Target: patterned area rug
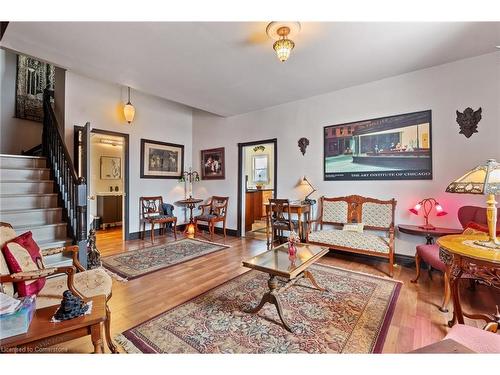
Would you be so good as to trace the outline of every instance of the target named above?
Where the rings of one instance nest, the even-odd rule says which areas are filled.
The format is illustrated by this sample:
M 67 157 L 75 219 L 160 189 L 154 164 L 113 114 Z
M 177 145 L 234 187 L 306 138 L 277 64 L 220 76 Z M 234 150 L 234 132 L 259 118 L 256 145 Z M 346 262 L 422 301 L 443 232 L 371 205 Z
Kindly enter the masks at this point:
M 311 270 L 319 284 L 328 290 L 324 292 L 311 288 L 307 280 L 302 279 L 297 284 L 286 289 L 279 294 L 286 318 L 294 333 L 289 332 L 283 328 L 274 305 L 267 304 L 257 315 L 247 314 L 243 310 L 257 304 L 267 289 L 267 275 L 258 271 L 250 271 L 227 282 L 191 300 L 118 335 L 116 339 L 128 353 L 377 353 L 381 353 L 401 286 L 400 282 L 327 266 L 313 265 Z
M 129 251 L 124 253 L 102 258 L 102 263 L 105 268 L 128 280 L 136 278 L 198 257 L 230 247 L 222 244 L 194 239 L 185 238 L 177 241 L 147 248 Z

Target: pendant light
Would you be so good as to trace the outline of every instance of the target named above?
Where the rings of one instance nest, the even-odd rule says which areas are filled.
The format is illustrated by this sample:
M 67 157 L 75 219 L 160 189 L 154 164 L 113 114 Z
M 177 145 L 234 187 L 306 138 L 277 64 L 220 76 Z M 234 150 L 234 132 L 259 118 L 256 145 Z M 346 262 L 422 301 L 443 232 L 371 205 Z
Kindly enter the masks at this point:
M 131 104 L 130 97 L 130 87 L 128 87 L 128 101 L 125 105 L 123 110 L 124 112 L 124 116 L 126 120 L 130 125 L 133 120 L 135 115 L 135 107 Z
M 289 57 L 292 50 L 295 46 L 295 42 L 289 38 L 294 35 L 295 35 L 299 32 L 301 27 L 299 22 L 280 22 L 276 21 L 271 23 L 266 27 L 266 32 L 270 38 L 276 40 L 273 45 L 273 48 L 278 58 L 281 62 L 285 62 Z

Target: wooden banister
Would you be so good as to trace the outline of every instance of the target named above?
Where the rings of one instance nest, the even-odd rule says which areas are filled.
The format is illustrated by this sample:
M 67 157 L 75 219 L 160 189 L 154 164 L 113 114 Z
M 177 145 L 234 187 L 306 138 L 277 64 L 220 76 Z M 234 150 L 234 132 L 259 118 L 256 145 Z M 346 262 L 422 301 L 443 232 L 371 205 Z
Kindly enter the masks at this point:
M 47 159 L 55 181 L 57 185 L 63 205 L 64 215 L 68 225 L 68 231 L 74 243 L 79 246 L 79 261 L 85 268 L 87 263 L 86 245 L 87 239 L 87 187 L 85 179 L 78 176 L 62 135 L 51 103 L 51 99 L 54 95 L 54 91 L 45 89 L 43 97 L 44 120 L 43 123 L 42 146 L 43 154 Z

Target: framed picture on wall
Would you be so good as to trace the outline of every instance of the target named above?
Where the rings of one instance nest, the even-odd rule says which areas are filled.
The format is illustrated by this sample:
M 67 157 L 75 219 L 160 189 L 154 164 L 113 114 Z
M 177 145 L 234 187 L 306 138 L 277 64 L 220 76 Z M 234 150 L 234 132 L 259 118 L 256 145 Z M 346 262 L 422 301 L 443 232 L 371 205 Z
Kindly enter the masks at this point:
M 431 110 L 417 112 L 323 127 L 324 129 L 324 181 L 347 180 L 428 180 L 432 178 Z
M 100 159 L 100 178 L 106 180 L 117 180 L 121 179 L 121 157 L 101 156 Z
M 147 178 L 178 179 L 182 176 L 184 165 L 184 145 L 141 139 L 141 161 L 140 178 Z
M 205 180 L 225 179 L 225 150 L 222 146 L 222 148 L 218 148 L 205 150 L 201 150 L 201 163 L 202 179 Z

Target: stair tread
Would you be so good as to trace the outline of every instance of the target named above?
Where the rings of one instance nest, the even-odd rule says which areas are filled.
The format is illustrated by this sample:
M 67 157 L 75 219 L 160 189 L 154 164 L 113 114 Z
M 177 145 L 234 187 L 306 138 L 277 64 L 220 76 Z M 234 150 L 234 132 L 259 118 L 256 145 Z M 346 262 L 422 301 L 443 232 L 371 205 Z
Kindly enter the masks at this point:
M 54 183 L 54 181 L 50 179 L 44 179 L 46 180 L 38 179 L 24 179 L 22 180 L 0 180 L 0 183 Z
M 13 225 L 13 227 L 15 230 L 20 229 L 20 230 L 31 229 L 36 229 L 46 227 L 52 227 L 66 225 L 68 224 L 64 222 L 59 222 L 61 223 L 40 224 L 28 225 L 21 225 L 19 226 Z
M 36 170 L 50 170 L 50 168 L 46 167 L 14 167 L 10 166 L 4 167 L 0 165 L 0 170 L 31 170 L 29 171 Z
M 14 197 L 31 196 L 48 196 L 46 195 L 56 196 L 59 194 L 57 193 L 41 193 L 32 192 L 32 193 L 9 194 L 0 194 L 0 198 L 5 197 Z
M 1 215 L 2 214 L 6 214 L 21 213 L 36 212 L 49 211 L 62 210 L 62 207 L 51 207 L 47 208 L 43 208 L 25 209 L 16 209 L 0 210 L 0 217 Z
M 9 157 L 14 158 L 31 159 L 48 159 L 44 156 L 40 156 L 24 155 L 4 154 L 0 154 L 0 157 Z
M 38 246 L 42 249 L 45 249 L 55 247 L 64 246 L 68 246 L 72 244 L 72 240 L 69 238 L 62 238 L 64 239 L 45 241 L 37 241 Z

